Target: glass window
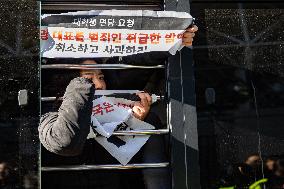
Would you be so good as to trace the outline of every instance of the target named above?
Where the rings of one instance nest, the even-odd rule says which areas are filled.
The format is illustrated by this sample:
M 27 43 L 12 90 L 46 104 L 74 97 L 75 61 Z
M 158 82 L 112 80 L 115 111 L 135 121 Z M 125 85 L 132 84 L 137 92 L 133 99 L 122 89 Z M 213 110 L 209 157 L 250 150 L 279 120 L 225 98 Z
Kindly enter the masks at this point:
M 8 1 L 1 1 L 0 26 L 1 30 L 0 35 L 0 110 L 0 188 L 17 188 L 34 189 L 39 187 L 38 181 L 39 177 L 38 171 L 39 153 L 39 144 L 37 130 L 39 119 L 39 101 L 38 94 L 39 90 L 38 63 L 38 50 L 39 46 L 37 25 L 38 27 L 38 7 L 36 1 Z M 26 89 L 28 97 L 28 103 L 20 107 L 18 103 L 18 92 Z
M 237 188 L 244 188 L 256 184 L 257 181 L 264 182 L 267 188 L 282 188 L 284 183 L 283 164 L 284 159 L 283 126 L 284 90 L 283 43 L 283 4 L 272 3 L 268 4 L 254 3 L 229 3 L 225 4 L 217 3 L 193 3 L 191 8 L 192 14 L 197 20 L 199 31 L 195 41 L 194 52 L 198 125 L 199 147 L 199 159 L 202 188 L 217 188 L 233 186 Z

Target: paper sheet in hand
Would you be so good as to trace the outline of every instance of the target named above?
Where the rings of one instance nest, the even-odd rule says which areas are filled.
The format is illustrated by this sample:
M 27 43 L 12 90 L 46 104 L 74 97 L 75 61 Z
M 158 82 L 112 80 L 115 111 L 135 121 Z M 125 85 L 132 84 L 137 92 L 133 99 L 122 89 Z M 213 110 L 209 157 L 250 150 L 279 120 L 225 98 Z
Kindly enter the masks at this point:
M 136 153 L 140 150 L 142 146 L 146 143 L 150 136 L 145 135 L 141 136 L 134 135 L 130 136 L 112 136 L 106 135 L 106 137 L 102 136 L 97 136 L 96 138 L 94 133 L 105 133 L 110 132 L 105 130 L 105 124 L 98 123 L 101 127 L 93 126 L 92 127 L 91 138 L 95 137 L 95 139 L 98 143 L 102 145 L 112 156 L 118 160 L 121 164 L 126 165 Z M 125 99 L 109 97 L 103 97 L 96 99 L 93 104 L 97 108 L 92 112 L 101 112 L 97 110 L 95 110 L 99 107 L 98 104 L 102 104 L 106 102 L 112 105 L 113 112 L 111 110 L 112 115 L 116 113 L 114 120 L 112 120 L 113 125 L 112 125 L 111 129 L 115 129 L 118 131 L 124 131 L 150 129 L 154 129 L 154 126 L 147 123 L 139 120 L 134 117 L 130 114 L 129 118 L 125 121 L 123 118 L 127 117 L 127 112 L 131 111 L 130 107 L 133 103 L 133 102 Z M 109 114 L 104 116 L 99 113 L 99 118 L 95 118 L 97 114 L 92 115 L 92 120 L 96 120 L 106 124 L 106 119 L 108 120 L 112 119 L 107 116 L 111 114 L 107 113 Z M 121 123 L 118 127 L 117 123 Z M 120 118 L 121 120 L 116 119 Z M 98 109 L 101 110 L 101 108 Z
M 92 118 L 91 116 L 92 127 L 101 135 L 105 137 L 110 137 L 118 125 L 124 122 L 128 119 L 132 112 L 130 108 L 124 108 L 123 106 L 119 106 L 113 101 L 110 98 L 103 96 L 93 101 Z

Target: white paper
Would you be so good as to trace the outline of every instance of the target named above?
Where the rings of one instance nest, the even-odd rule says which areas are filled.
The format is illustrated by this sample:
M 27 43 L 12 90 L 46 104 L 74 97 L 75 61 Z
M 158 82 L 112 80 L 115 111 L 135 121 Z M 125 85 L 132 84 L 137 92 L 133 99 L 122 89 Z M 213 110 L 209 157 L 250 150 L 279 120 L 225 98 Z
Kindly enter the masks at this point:
M 113 132 L 119 124 L 126 121 L 132 113 L 132 110 L 128 107 L 125 108 L 121 106 L 119 106 L 113 101 L 108 97 L 103 96 L 93 101 L 93 107 L 92 114 L 91 118 L 92 126 L 98 133 L 107 138 L 111 136 Z
M 119 145 L 109 141 L 108 138 L 104 137 L 95 137 L 95 140 L 105 148 L 112 156 L 118 160 L 121 164 L 126 165 L 132 158 L 142 147 L 147 141 L 148 140 L 150 136 L 149 135 L 145 135 L 141 136 L 134 135 L 132 136 L 112 136 L 118 138 L 118 140 L 121 140 L 121 144 Z M 127 126 L 128 124 L 130 126 L 125 130 L 133 130 L 154 129 L 154 126 L 151 125 L 145 122 L 139 120 L 131 116 L 126 122 Z
M 157 31 L 149 30 L 141 30 L 119 29 L 99 29 L 77 28 L 53 27 L 48 27 L 48 32 L 49 36 L 56 35 L 60 33 L 64 36 L 66 33 L 71 33 L 75 36 L 77 32 L 82 32 L 84 36 L 84 42 L 73 40 L 61 40 L 57 38 L 48 39 L 48 41 L 42 41 L 42 45 L 41 49 L 42 57 L 54 58 L 63 57 L 72 57 L 76 58 L 85 57 L 102 57 L 125 56 L 154 51 L 170 51 L 172 55 L 181 47 L 182 39 L 176 37 L 182 34 L 183 34 L 184 30 L 161 30 Z M 108 41 L 102 41 L 92 42 L 88 35 L 91 33 L 97 33 L 98 37 L 105 33 L 109 34 L 110 36 L 114 35 L 121 34 L 121 39 L 119 44 L 115 41 L 112 40 Z M 151 41 L 149 38 L 147 44 L 139 44 L 139 38 L 141 38 L 145 35 L 159 35 L 160 37 L 155 40 Z M 131 34 L 136 35 L 136 43 L 131 42 L 126 38 Z M 165 37 L 171 35 L 176 36 L 170 39 Z
M 75 57 L 73 58 L 90 57 L 103 57 L 126 56 L 141 53 L 156 51 L 168 51 L 172 54 L 174 54 L 183 47 L 181 43 L 182 34 L 189 25 L 192 24 L 193 19 L 191 15 L 185 12 L 165 11 L 137 10 L 92 10 L 90 11 L 82 11 L 57 14 L 46 14 L 42 16 L 43 22 L 41 29 L 41 56 L 48 58 Z M 151 24 L 147 24 L 151 21 Z
M 72 12 L 56 14 L 45 14 L 41 16 L 42 19 L 52 15 L 103 15 L 122 16 L 143 16 L 162 17 L 167 17 L 186 18 L 191 18 L 193 17 L 189 14 L 185 12 L 167 11 L 162 11 L 142 10 L 116 10 L 112 9 L 114 10 L 100 10 L 82 11 Z
M 93 101 L 93 113 L 91 118 L 92 122 L 91 131 L 88 138 L 93 138 L 107 150 L 112 156 L 118 160 L 121 164 L 126 165 L 136 153 L 140 150 L 142 146 L 146 143 L 150 136 L 148 135 L 136 136 L 138 135 L 124 136 L 111 136 L 114 130 L 120 131 L 141 130 L 145 130 L 154 129 L 154 126 L 145 122 L 139 120 L 132 116 L 132 107 L 134 102 L 132 101 L 121 98 L 107 97 L 103 96 Z M 113 110 L 106 113 L 104 108 L 106 103 L 109 110 Z M 98 133 L 103 136 L 97 136 L 96 132 Z M 111 104 L 111 109 L 109 107 Z

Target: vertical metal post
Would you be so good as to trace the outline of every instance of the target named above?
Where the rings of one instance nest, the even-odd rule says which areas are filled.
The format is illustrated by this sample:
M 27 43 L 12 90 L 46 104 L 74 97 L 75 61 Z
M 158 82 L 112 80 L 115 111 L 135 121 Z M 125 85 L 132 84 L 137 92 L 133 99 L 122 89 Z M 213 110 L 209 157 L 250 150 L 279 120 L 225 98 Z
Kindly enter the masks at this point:
M 169 104 L 169 113 L 170 117 L 169 122 L 171 130 L 171 154 L 172 176 L 172 189 L 196 189 L 200 188 L 199 168 L 198 157 L 198 144 L 197 121 L 195 96 L 194 67 L 192 57 L 192 50 L 189 48 L 184 48 L 179 52 L 176 55 L 169 58 Z M 190 12 L 190 7 L 189 0 L 179 0 L 175 1 L 171 0 L 165 0 L 165 10 L 185 12 Z

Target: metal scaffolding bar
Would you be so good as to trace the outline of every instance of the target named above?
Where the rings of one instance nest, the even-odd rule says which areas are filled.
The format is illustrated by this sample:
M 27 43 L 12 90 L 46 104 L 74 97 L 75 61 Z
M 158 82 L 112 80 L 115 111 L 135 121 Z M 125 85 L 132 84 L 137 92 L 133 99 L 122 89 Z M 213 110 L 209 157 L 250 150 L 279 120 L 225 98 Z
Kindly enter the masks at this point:
M 50 64 L 48 65 L 42 65 L 41 68 L 44 69 L 82 69 L 86 70 L 101 69 L 131 69 L 135 68 L 142 69 L 154 69 L 152 68 L 159 69 L 164 68 L 164 66 L 163 65 L 151 66 L 142 66 L 123 64 Z
M 100 165 L 75 165 L 65 166 L 47 167 L 43 167 L 42 166 L 41 171 L 73 171 L 92 170 L 112 170 L 116 169 L 120 170 L 127 169 L 135 169 L 154 168 L 164 168 L 169 166 L 169 162 L 163 162 L 161 163 L 150 163 L 132 164 L 123 165 L 119 164 Z
M 41 101 L 44 102 L 51 102 L 56 100 L 60 100 L 60 101 L 64 98 L 60 97 L 41 97 Z M 158 96 L 157 94 L 157 100 L 161 100 L 164 99 L 164 96 Z
M 169 133 L 169 129 L 159 129 L 157 130 L 139 130 L 123 131 L 115 131 L 112 135 L 120 136 L 123 135 L 123 136 L 128 135 L 128 136 L 131 135 L 158 135 L 167 134 Z

